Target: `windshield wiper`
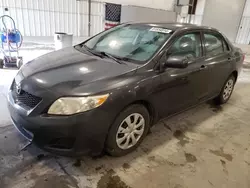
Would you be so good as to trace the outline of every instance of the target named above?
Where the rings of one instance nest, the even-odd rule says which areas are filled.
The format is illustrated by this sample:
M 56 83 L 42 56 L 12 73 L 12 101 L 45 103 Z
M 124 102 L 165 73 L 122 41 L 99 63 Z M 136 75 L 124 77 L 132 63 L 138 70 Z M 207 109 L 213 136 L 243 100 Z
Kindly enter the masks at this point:
M 84 44 L 81 46 L 84 47 L 87 51 L 93 55 L 103 58 L 103 55 L 98 52 L 91 49 Z
M 126 64 L 121 61 L 120 60 L 120 59 L 108 53 L 102 51 L 98 53 L 102 54 L 104 56 L 108 57 L 113 60 L 120 64 Z
M 112 55 L 106 52 L 100 51 L 96 51 L 91 49 L 84 44 L 81 46 L 83 47 L 89 52 L 92 54 L 97 56 L 103 58 L 104 56 L 109 58 L 115 61 L 120 64 L 126 64 L 119 60 L 125 60 L 126 62 L 126 58 L 122 59 L 124 58 L 119 58 Z

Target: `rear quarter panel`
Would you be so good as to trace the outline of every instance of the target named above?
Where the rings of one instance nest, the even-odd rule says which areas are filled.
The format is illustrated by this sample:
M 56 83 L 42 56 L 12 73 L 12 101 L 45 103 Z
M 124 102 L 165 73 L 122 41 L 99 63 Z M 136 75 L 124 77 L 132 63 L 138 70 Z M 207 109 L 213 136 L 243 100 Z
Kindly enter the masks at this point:
M 217 30 L 224 38 L 228 44 L 229 46 L 232 51 L 232 55 L 233 55 L 235 59 L 233 64 L 232 67 L 232 72 L 235 71 L 237 71 L 238 76 L 239 75 L 241 71 L 243 64 L 245 55 L 244 55 L 243 51 L 239 48 L 234 46 L 228 39 L 224 34 Z
M 235 64 L 235 70 L 237 71 L 238 75 L 239 75 L 242 69 L 243 64 L 245 56 L 245 55 L 241 49 L 236 47 L 234 47 Z

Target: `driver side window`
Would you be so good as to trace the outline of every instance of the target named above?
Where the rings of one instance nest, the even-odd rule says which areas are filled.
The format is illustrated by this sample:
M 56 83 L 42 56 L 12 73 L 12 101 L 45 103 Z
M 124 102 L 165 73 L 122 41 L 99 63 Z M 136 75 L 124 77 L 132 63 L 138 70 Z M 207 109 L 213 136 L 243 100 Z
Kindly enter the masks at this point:
M 186 56 L 192 58 L 196 58 L 201 57 L 201 51 L 202 47 L 201 46 L 201 42 L 200 33 L 198 32 L 196 33 L 189 33 L 182 36 L 177 39 L 169 50 L 167 54 L 170 56 Z

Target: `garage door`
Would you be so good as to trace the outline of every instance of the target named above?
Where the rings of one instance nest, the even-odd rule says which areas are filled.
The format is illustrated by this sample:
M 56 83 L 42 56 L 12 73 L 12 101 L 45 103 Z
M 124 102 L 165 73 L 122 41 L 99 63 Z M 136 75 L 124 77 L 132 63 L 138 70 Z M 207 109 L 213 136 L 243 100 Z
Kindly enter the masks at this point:
M 205 25 L 217 28 L 218 29 L 224 33 L 232 42 L 235 42 L 241 19 L 245 3 L 245 0 L 229 0 L 231 1 L 225 0 L 207 0 L 204 12 L 203 20 L 202 24 Z

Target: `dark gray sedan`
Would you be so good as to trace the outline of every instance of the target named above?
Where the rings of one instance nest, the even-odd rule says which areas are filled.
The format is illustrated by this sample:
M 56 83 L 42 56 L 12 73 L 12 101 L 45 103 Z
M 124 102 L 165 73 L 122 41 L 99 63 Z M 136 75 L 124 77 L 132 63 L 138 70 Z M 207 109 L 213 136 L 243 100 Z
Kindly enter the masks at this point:
M 123 24 L 103 32 L 78 45 L 44 55 L 24 65 L 18 73 L 13 82 L 8 95 L 8 104 L 11 117 L 16 128 L 27 138 L 46 150 L 63 155 L 81 155 L 85 154 L 98 155 L 104 150 L 115 157 L 127 154 L 137 148 L 147 134 L 151 126 L 161 119 L 213 98 L 220 104 L 226 103 L 230 98 L 244 59 L 242 51 L 231 44 L 225 36 L 215 29 L 186 24 L 172 23 L 134 23 L 132 24 Z

